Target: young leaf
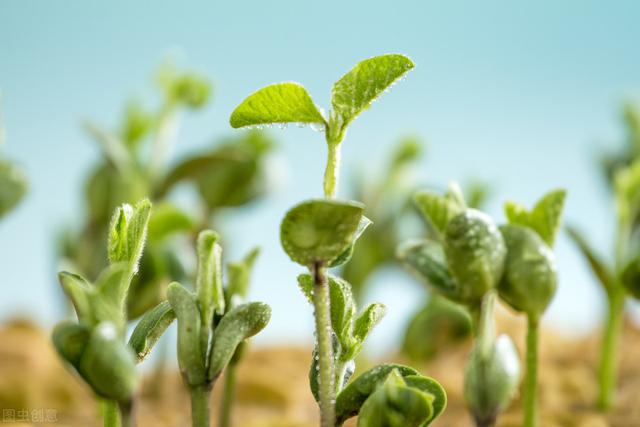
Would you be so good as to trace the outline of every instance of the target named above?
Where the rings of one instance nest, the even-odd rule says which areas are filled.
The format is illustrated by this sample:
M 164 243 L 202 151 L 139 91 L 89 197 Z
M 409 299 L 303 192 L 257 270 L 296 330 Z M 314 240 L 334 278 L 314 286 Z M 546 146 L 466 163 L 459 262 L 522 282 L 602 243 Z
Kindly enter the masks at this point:
M 22 172 L 22 171 L 7 161 L 0 160 L 0 218 L 11 210 L 19 203 L 26 193 L 28 185 L 26 178 Z
M 355 247 L 355 243 L 361 236 L 364 232 L 372 223 L 370 219 L 365 216 L 362 216 L 360 222 L 356 231 L 353 238 L 353 243 L 339 255 L 336 259 L 332 261 L 329 267 L 332 268 L 342 265 L 346 263 L 350 260 L 353 253 Z
M 357 415 L 365 400 L 375 391 L 377 387 L 383 383 L 391 371 L 396 370 L 403 377 L 419 374 L 414 368 L 396 364 L 385 364 L 379 365 L 365 372 L 344 388 L 338 395 L 336 401 L 336 425 L 340 425 L 350 418 Z
M 408 387 L 400 375 L 396 371 L 392 371 L 382 385 L 377 388 L 362 405 L 358 418 L 358 427 L 421 427 L 433 418 L 433 410 L 432 406 L 433 396 L 416 388 Z
M 204 359 L 205 355 L 205 351 L 201 346 L 201 319 L 200 312 L 197 305 L 196 297 L 177 282 L 172 282 L 167 289 L 167 294 L 168 300 L 177 318 L 178 326 L 178 360 L 180 368 L 186 382 L 190 385 L 200 385 L 204 384 L 206 380 L 205 365 Z
M 296 206 L 287 213 L 281 225 L 281 242 L 285 251 L 293 261 L 308 267 L 317 262 L 330 263 L 340 256 L 354 241 L 360 225 L 364 210 L 364 206 L 360 203 L 321 199 L 306 201 Z
M 531 228 L 538 233 L 547 244 L 552 247 L 554 243 L 557 232 L 559 230 L 561 217 L 566 196 L 566 190 L 555 190 L 548 193 L 539 200 L 530 212 L 520 205 L 513 202 L 507 202 L 505 205 L 505 214 L 510 224 L 516 224 Z
M 157 341 L 174 320 L 176 317 L 168 301 L 163 301 L 152 309 L 145 313 L 134 329 L 128 343 L 136 355 L 138 363 L 143 361 L 145 357 L 149 354 L 151 350 Z
M 609 267 L 600 257 L 590 245 L 580 231 L 576 228 L 571 226 L 567 226 L 567 234 L 576 245 L 587 261 L 593 273 L 599 281 L 607 293 L 611 293 L 616 288 L 616 282 L 614 274 Z
M 360 62 L 334 84 L 332 91 L 332 121 L 331 126 L 339 128 L 333 132 L 343 133 L 347 126 L 379 96 L 396 81 L 414 67 L 414 63 L 404 55 L 396 54 L 387 54 L 374 57 Z
M 78 275 L 64 271 L 63 271 L 58 274 L 59 280 L 65 293 L 72 303 L 76 312 L 79 321 L 83 323 L 90 324 L 92 323 L 91 307 L 90 306 L 89 295 L 93 290 L 92 286 L 82 277 Z
M 163 203 L 154 207 L 153 213 L 150 217 L 148 227 L 148 238 L 150 243 L 159 242 L 171 235 L 180 232 L 187 232 L 193 229 L 195 223 L 194 219 L 173 204 L 168 202 Z
M 325 125 L 325 120 L 304 87 L 297 83 L 280 83 L 264 87 L 250 95 L 232 112 L 230 119 L 230 123 L 233 128 L 268 124 L 289 123 L 316 123 Z
M 231 310 L 223 316 L 215 331 L 214 341 L 210 357 L 209 370 L 206 377 L 211 381 L 218 377 L 229 362 L 234 354 L 237 347 L 241 342 L 261 331 L 269 322 L 271 315 L 271 310 L 269 306 L 263 303 L 255 302 L 241 305 Z
M 447 398 L 446 391 L 439 382 L 432 378 L 419 375 L 410 375 L 403 378 L 408 387 L 416 388 L 433 396 L 432 406 L 433 410 L 432 415 L 423 426 L 427 426 L 445 410 L 447 405 Z
M 108 246 L 108 252 L 110 263 L 126 262 L 129 264 L 132 273 L 136 273 L 146 238 L 148 221 L 150 216 L 151 202 L 146 199 L 142 199 L 134 208 L 127 204 L 124 204 L 117 208 L 112 220 L 109 233 Z
M 113 308 L 114 313 L 116 313 L 116 317 L 106 318 L 96 317 L 101 320 L 109 320 L 119 325 L 124 321 L 124 309 L 126 295 L 129 284 L 125 276 L 128 268 L 127 263 L 122 262 L 112 264 L 103 270 L 96 281 L 95 286 L 100 303 Z
M 546 309 L 555 293 L 557 285 L 557 273 L 555 263 L 555 258 L 552 251 L 537 233 L 530 229 L 519 225 L 504 225 L 500 229 L 506 243 L 507 251 L 504 274 L 498 286 L 498 290 L 501 298 L 517 311 L 525 312 L 529 318 L 538 319 Z
M 463 212 L 466 207 L 463 201 L 456 197 L 453 193 L 449 192 L 442 196 L 430 191 L 422 191 L 414 194 L 414 202 L 429 225 L 439 238 L 442 238 L 447 226 L 453 217 Z
M 447 266 L 443 247 L 440 243 L 430 240 L 425 239 L 408 242 L 399 247 L 397 256 L 403 263 L 411 271 L 421 280 L 441 294 L 453 301 L 462 302 L 463 296 L 459 286 L 453 277 Z
M 212 324 L 214 313 L 220 314 L 224 314 L 225 304 L 222 284 L 221 247 L 217 242 L 219 238 L 218 234 L 210 230 L 203 230 L 198 236 L 197 246 L 198 262 L 198 269 L 196 285 L 197 292 L 202 318 L 202 322 L 206 330 Z
M 93 329 L 79 364 L 79 371 L 85 380 L 89 383 L 96 394 L 106 398 L 115 400 L 119 402 L 129 402 L 138 386 L 138 376 L 136 372 L 135 358 L 130 348 L 120 341 L 115 325 L 108 322 L 102 322 Z
M 256 259 L 260 253 L 260 249 L 256 247 L 251 250 L 240 262 L 231 262 L 227 264 L 228 280 L 225 296 L 227 305 L 235 305 L 234 300 L 241 300 L 247 297 L 251 272 Z
M 473 209 L 468 209 L 453 218 L 448 224 L 444 238 L 444 249 L 448 266 L 454 278 L 459 285 L 460 297 L 457 301 L 476 304 L 488 290 L 496 287 L 503 274 L 506 251 L 504 240 L 497 227 L 488 215 Z
M 67 321 L 62 322 L 55 326 L 52 334 L 52 338 L 54 346 L 61 357 L 77 369 L 79 368 L 80 361 L 84 352 L 90 336 L 90 331 L 88 327 L 84 325 Z
M 355 339 L 361 344 L 365 341 L 366 337 L 382 318 L 384 316 L 386 308 L 383 304 L 377 303 L 372 303 L 355 319 L 353 334 Z

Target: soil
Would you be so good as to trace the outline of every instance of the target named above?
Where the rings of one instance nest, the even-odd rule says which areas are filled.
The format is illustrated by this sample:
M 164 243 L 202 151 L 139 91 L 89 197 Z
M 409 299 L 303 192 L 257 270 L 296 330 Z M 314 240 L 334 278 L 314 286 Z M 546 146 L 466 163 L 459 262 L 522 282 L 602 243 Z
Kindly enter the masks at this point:
M 627 321 L 620 350 L 620 372 L 616 407 L 605 416 L 593 408 L 597 390 L 595 381 L 598 341 L 598 334 L 577 340 L 563 336 L 543 328 L 539 371 L 540 427 L 595 427 L 606 426 L 625 427 L 640 426 L 640 329 Z M 3 425 L 100 426 L 99 413 L 91 392 L 58 358 L 49 341 L 48 333 L 25 321 L 13 321 L 0 328 L 0 421 Z M 235 426 L 250 427 L 304 427 L 317 425 L 317 409 L 308 389 L 307 377 L 310 349 L 302 347 L 280 347 L 276 348 L 253 348 L 246 356 L 238 371 L 238 383 L 234 416 Z M 190 425 L 188 397 L 177 371 L 158 372 L 151 368 L 145 378 L 141 395 L 136 404 L 136 416 L 139 426 L 181 427 Z M 438 379 L 447 390 L 449 401 L 448 408 L 434 426 L 468 427 L 473 425 L 463 405 L 461 390 L 464 361 L 469 350 L 469 343 L 463 343 L 454 348 L 448 348 L 429 362 L 416 367 L 424 374 Z M 513 337 L 523 355 L 524 321 L 503 310 L 499 314 L 499 328 Z M 520 398 L 516 397 L 513 403 L 501 417 L 497 426 L 512 427 L 521 426 Z M 217 413 L 218 387 L 214 391 L 212 415 Z M 410 363 L 399 356 L 389 356 L 388 361 Z

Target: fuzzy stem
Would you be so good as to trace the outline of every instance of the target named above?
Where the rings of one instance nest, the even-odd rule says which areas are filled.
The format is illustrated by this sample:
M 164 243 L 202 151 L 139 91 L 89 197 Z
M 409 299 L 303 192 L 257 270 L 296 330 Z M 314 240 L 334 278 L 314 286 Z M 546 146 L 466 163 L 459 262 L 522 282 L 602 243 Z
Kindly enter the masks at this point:
M 318 380 L 319 384 L 319 401 L 321 416 L 321 427 L 334 427 L 335 421 L 335 389 L 334 385 L 335 375 L 335 370 L 332 345 L 329 290 L 326 267 L 320 263 L 316 263 L 313 267 L 314 286 L 313 297 L 315 320 L 318 354 L 319 376 Z
M 236 367 L 236 363 L 230 363 L 227 367 L 225 373 L 225 378 L 221 403 L 219 419 L 219 427 L 229 427 L 231 423 L 231 412 L 235 389 Z
M 524 427 L 535 427 L 538 425 L 537 414 L 537 374 L 538 352 L 538 320 L 528 317 L 528 327 L 526 341 L 526 372 L 524 390 Z
M 334 198 L 335 196 L 337 186 L 340 162 L 340 144 L 329 142 L 328 145 L 328 155 L 324 178 L 324 194 L 326 198 Z
M 103 418 L 103 423 L 104 427 L 121 427 L 120 411 L 116 402 L 112 400 L 101 400 L 101 410 Z
M 613 403 L 616 385 L 617 367 L 617 353 L 622 324 L 624 303 L 624 293 L 621 291 L 614 291 L 609 300 L 607 321 L 604 329 L 601 347 L 601 355 L 599 369 L 599 384 L 598 407 L 604 411 L 609 410 Z
M 211 387 L 208 383 L 204 385 L 190 387 L 192 419 L 192 427 L 210 427 L 210 407 Z

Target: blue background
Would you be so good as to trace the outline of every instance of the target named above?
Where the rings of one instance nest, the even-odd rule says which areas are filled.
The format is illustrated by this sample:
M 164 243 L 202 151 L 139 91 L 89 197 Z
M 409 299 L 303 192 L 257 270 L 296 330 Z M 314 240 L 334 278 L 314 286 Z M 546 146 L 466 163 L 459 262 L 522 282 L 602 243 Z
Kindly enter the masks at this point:
M 183 67 L 194 68 L 212 77 L 215 85 L 214 103 L 201 113 L 185 115 L 176 154 L 208 146 L 214 137 L 232 133 L 227 119 L 234 106 L 249 93 L 265 84 L 286 80 L 303 82 L 319 105 L 328 105 L 330 84 L 359 60 L 388 51 L 408 54 L 417 64 L 414 71 L 352 125 L 344 145 L 341 194 L 347 195 L 347 177 L 362 165 L 374 171 L 393 141 L 405 133 L 418 133 L 428 142 L 428 152 L 419 170 L 421 181 L 438 184 L 477 177 L 496 185 L 488 211 L 502 219 L 500 205 L 509 198 L 531 204 L 543 192 L 561 185 L 569 190 L 566 219 L 589 229 L 589 236 L 605 254 L 611 247 L 613 208 L 595 164 L 599 150 L 615 148 L 624 135 L 619 119 L 621 101 L 637 99 L 640 88 L 640 3 L 633 1 L 482 1 L 308 2 L 299 0 L 262 2 L 66 1 L 3 0 L 0 4 L 0 87 L 8 140 L 4 153 L 21 164 L 30 178 L 31 190 L 21 207 L 0 224 L 0 319 L 26 313 L 47 326 L 63 315 L 55 273 L 54 239 L 61 227 L 79 218 L 81 182 L 99 150 L 79 127 L 82 118 L 92 118 L 107 125 L 116 125 L 124 101 L 132 96 L 153 97 L 152 72 L 167 55 L 175 55 Z M 322 136 L 306 129 L 273 130 L 280 143 L 273 161 L 278 170 L 277 189 L 269 198 L 236 217 L 221 220 L 230 241 L 228 257 L 233 259 L 257 243 L 263 247 L 251 298 L 268 302 L 274 307 L 273 320 L 261 338 L 261 342 L 310 341 L 311 311 L 294 283 L 298 269 L 279 248 L 278 225 L 285 210 L 300 199 L 320 195 L 325 148 Z M 557 247 L 561 279 L 558 294 L 546 317 L 552 325 L 579 334 L 597 326 L 602 312 L 601 292 L 571 244 L 562 235 Z M 424 291 L 404 275 L 385 270 L 376 277 L 368 299 L 385 301 L 390 312 L 373 339 L 378 346 L 398 339 L 398 333 Z

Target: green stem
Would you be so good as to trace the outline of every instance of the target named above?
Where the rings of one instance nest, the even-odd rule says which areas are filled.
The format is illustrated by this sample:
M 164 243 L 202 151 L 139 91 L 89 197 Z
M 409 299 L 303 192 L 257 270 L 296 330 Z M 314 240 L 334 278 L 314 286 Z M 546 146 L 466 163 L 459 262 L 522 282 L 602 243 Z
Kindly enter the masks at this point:
M 528 317 L 528 326 L 526 342 L 526 372 L 524 390 L 524 427 L 536 427 L 538 423 L 537 420 L 537 373 L 538 351 L 538 320 Z
M 234 398 L 236 371 L 236 363 L 229 363 L 225 372 L 225 379 L 221 404 L 219 420 L 219 427 L 229 427 L 231 423 L 231 411 Z
M 211 385 L 205 384 L 206 385 L 194 386 L 190 388 L 192 419 L 192 427 L 210 427 L 210 415 Z
M 104 427 L 121 427 L 120 411 L 116 402 L 112 400 L 101 400 L 101 406 L 103 419 L 103 423 Z
M 133 417 L 133 401 L 128 401 L 130 402 L 120 403 L 118 407 L 120 414 L 121 423 L 122 427 L 133 427 L 135 424 Z
M 321 416 L 321 427 L 334 427 L 335 423 L 335 389 L 334 385 L 335 373 L 331 333 L 329 288 L 327 278 L 326 267 L 320 263 L 316 263 L 313 267 L 314 285 L 313 299 L 315 316 L 315 320 L 318 354 L 319 375 L 318 379 L 319 385 L 319 401 Z
M 338 143 L 328 142 L 328 155 L 324 178 L 324 194 L 326 198 L 334 198 L 335 196 L 337 186 L 340 162 L 340 144 Z
M 616 385 L 617 367 L 617 353 L 622 324 L 624 304 L 624 292 L 620 291 L 614 291 L 609 300 L 608 314 L 601 346 L 601 355 L 599 369 L 599 384 L 598 407 L 604 411 L 608 410 L 613 404 Z

